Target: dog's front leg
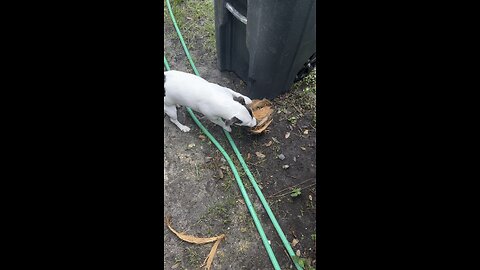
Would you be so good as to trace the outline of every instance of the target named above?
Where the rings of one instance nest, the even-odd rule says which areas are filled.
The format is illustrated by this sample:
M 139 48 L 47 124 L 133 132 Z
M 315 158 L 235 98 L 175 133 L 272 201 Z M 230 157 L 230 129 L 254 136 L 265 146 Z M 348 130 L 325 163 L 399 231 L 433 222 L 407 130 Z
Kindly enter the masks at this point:
M 181 131 L 185 132 L 189 132 L 190 130 L 190 128 L 180 123 L 177 119 L 177 109 L 175 105 L 168 106 L 164 104 L 164 111 L 169 117 L 171 122 L 175 124 Z
M 212 122 L 220 126 L 227 131 L 230 132 L 232 131 L 231 127 L 227 126 L 222 120 L 217 117 L 209 117 L 207 116 L 208 119 Z

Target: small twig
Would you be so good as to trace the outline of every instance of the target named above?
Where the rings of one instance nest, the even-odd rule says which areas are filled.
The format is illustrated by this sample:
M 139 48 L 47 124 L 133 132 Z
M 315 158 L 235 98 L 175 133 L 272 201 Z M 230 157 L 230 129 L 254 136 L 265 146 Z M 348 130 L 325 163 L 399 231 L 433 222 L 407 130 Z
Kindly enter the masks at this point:
M 280 190 L 277 192 L 269 196 L 269 198 L 274 197 L 279 194 L 285 191 L 286 190 L 291 189 L 289 190 L 296 188 L 296 187 L 306 183 L 312 180 L 313 180 L 317 178 L 310 178 L 298 184 L 284 188 L 285 189 Z
M 298 109 L 298 108 L 294 103 L 293 106 L 297 111 L 299 114 L 303 115 L 303 111 L 302 113 L 300 109 Z
M 248 164 L 256 167 L 265 168 L 264 166 L 257 165 L 259 164 L 257 163 L 245 162 Z
M 292 133 L 295 135 L 302 138 L 308 138 L 308 137 L 304 135 L 300 135 L 296 133 Z
M 295 232 L 296 231 L 291 230 L 291 232 L 294 237 L 294 238 L 299 239 Z
M 289 258 L 293 265 L 294 264 L 295 264 L 293 260 L 286 250 L 284 246 L 283 250 L 288 258 Z
M 304 131 L 305 130 L 301 130 L 303 129 L 297 126 L 298 129 L 300 133 L 300 135 L 303 135 Z
M 276 195 L 268 197 L 268 199 L 277 198 L 279 198 L 292 194 L 292 192 L 287 192 L 289 193 L 279 194 L 281 195 Z M 317 183 L 312 183 L 314 184 L 311 184 L 307 186 L 300 188 L 302 189 L 306 189 L 312 186 L 315 186 L 316 184 Z

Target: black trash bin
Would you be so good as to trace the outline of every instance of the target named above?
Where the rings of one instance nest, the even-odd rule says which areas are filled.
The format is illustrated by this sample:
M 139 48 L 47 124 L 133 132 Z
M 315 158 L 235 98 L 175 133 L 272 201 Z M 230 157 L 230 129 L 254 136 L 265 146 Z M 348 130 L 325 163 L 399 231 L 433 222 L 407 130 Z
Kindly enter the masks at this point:
M 247 85 L 247 95 L 253 98 L 267 98 L 272 99 L 288 90 L 294 82 L 301 79 L 314 67 L 316 59 L 316 0 L 214 0 L 215 8 L 216 44 L 217 49 L 218 67 L 221 71 L 231 71 L 238 75 Z

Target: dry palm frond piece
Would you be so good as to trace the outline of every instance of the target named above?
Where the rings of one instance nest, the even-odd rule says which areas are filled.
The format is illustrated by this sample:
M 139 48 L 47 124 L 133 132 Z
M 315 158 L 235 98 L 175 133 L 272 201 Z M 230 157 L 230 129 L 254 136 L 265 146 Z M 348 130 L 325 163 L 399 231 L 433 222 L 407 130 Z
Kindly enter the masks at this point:
M 251 132 L 255 134 L 259 134 L 265 131 L 266 131 L 267 127 L 272 123 L 273 119 L 273 112 L 274 112 L 272 108 L 273 104 L 268 100 L 266 99 L 262 99 L 264 100 L 252 100 L 252 102 L 249 106 L 252 111 L 253 116 L 254 116 L 257 121 L 257 125 L 255 127 L 251 128 Z
M 221 240 L 225 238 L 224 234 L 218 235 L 220 236 L 205 238 L 201 238 L 193 236 L 187 235 L 183 233 L 178 232 L 171 227 L 171 218 L 166 216 L 165 221 L 165 222 L 167 226 L 177 237 L 186 242 L 194 244 L 205 244 L 215 242 L 209 254 L 205 260 L 201 267 L 205 267 L 205 270 L 210 270 L 213 262 L 213 259 L 215 255 Z

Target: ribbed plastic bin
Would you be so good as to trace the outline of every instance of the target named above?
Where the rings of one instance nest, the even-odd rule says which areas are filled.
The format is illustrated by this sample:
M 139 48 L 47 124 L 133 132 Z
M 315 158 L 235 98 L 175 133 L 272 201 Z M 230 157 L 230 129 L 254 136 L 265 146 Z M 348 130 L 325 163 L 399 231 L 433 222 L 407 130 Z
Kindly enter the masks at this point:
M 218 62 L 218 68 L 222 71 L 231 71 L 238 75 L 247 85 L 247 95 L 253 98 L 267 98 L 272 99 L 288 90 L 296 80 L 302 79 L 315 64 L 316 58 L 316 0 L 214 0 L 215 11 L 216 42 Z

